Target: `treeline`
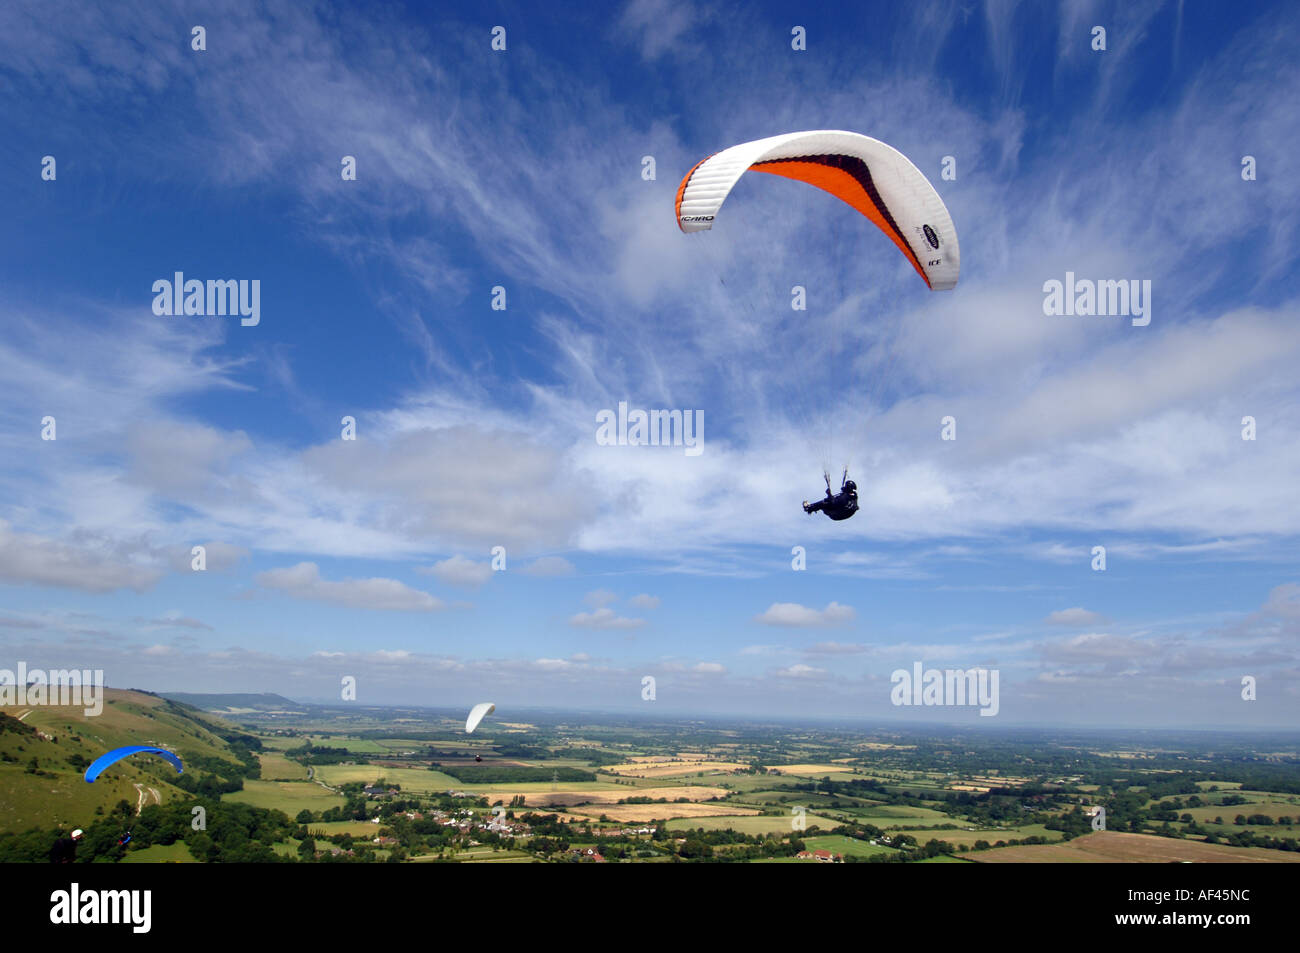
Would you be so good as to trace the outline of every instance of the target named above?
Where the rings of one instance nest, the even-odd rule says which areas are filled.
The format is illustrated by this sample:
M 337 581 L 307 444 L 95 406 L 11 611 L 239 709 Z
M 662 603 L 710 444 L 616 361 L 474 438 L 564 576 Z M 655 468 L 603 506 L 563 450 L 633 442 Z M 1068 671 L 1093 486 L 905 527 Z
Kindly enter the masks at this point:
M 297 748 L 290 749 L 285 752 L 286 757 L 306 765 L 331 765 L 358 760 L 358 755 L 346 748 L 339 748 L 324 746 L 314 746 L 309 743 Z
M 294 828 L 284 813 L 201 797 L 198 801 L 173 802 L 163 805 L 150 805 L 134 817 L 131 803 L 122 799 L 105 816 L 84 826 L 84 836 L 76 847 L 76 863 L 119 862 L 129 851 L 183 842 L 197 861 L 217 863 L 272 863 L 286 860 L 270 848 L 272 844 L 285 841 Z M 35 829 L 22 833 L 0 833 L 0 862 L 48 863 L 57 841 L 68 836 L 68 831 Z M 206 830 L 194 830 L 194 807 L 203 807 Z M 120 843 L 128 832 L 131 836 L 127 844 Z
M 467 764 L 429 768 L 451 776 L 464 783 L 482 784 L 536 782 L 549 781 L 553 779 L 564 782 L 575 782 L 596 781 L 596 776 L 591 772 L 567 766 L 554 768 L 511 766 L 499 766 L 484 764 Z
M 215 756 L 186 751 L 181 752 L 181 758 L 187 769 L 183 774 L 166 777 L 169 784 L 200 797 L 217 798 L 222 794 L 243 790 L 244 779 L 256 779 L 260 777 L 260 766 L 253 754 L 247 749 L 232 748 L 232 752 L 242 759 L 238 762 L 232 762 Z
M 2 712 L 0 712 L 0 734 L 7 732 L 12 732 L 22 736 L 35 737 L 37 731 L 32 727 L 27 725 L 16 718 Z
M 1243 789 L 1248 790 L 1294 794 L 1300 793 L 1300 763 L 1293 759 L 1280 763 L 1261 763 L 1227 769 L 1212 770 L 1206 773 L 1205 779 L 1218 782 L 1231 781 L 1240 782 Z

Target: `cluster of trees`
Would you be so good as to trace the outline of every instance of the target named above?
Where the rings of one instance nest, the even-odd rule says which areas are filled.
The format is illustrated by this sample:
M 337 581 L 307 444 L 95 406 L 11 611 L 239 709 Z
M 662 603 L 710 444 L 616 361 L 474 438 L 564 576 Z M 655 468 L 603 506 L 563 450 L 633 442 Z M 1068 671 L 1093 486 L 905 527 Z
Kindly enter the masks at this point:
M 203 798 L 217 799 L 223 794 L 242 790 L 244 779 L 256 779 L 260 777 L 260 764 L 249 748 L 232 748 L 232 753 L 248 758 L 233 762 L 213 756 L 183 750 L 180 755 L 186 769 L 185 773 L 168 777 L 167 781 L 174 786 Z
M 339 748 L 324 746 L 315 746 L 308 743 L 301 747 L 290 749 L 285 752 L 287 757 L 305 765 L 332 765 L 355 760 L 357 756 L 346 748 Z
M 130 802 L 121 800 L 103 816 L 84 827 L 84 835 L 76 850 L 76 863 L 117 862 L 129 851 L 184 841 L 195 860 L 220 863 L 279 862 L 285 860 L 269 846 L 284 841 L 293 831 L 292 825 L 282 812 L 202 798 L 196 800 L 146 806 L 137 817 Z M 67 836 L 68 831 L 34 829 L 23 833 L 0 833 L 0 862 L 48 862 L 56 841 Z M 194 806 L 204 807 L 206 830 L 194 830 Z M 120 844 L 127 832 L 132 835 L 128 844 Z
M 566 766 L 552 768 L 544 767 L 504 766 L 484 764 L 465 764 L 430 769 L 441 771 L 464 783 L 483 784 L 551 781 L 553 777 L 562 782 L 596 781 L 596 777 L 592 772 Z

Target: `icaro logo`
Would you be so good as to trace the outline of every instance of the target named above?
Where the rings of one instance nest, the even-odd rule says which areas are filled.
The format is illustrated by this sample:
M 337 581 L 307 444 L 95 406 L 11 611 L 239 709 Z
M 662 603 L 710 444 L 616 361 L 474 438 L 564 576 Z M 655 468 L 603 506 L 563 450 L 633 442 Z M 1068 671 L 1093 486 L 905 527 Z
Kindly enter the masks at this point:
M 926 239 L 933 249 L 939 249 L 940 242 L 938 237 L 934 230 L 927 224 L 923 226 L 923 231 Z
M 705 215 L 703 216 L 683 216 L 681 220 L 684 222 L 695 222 L 714 221 L 714 215 Z

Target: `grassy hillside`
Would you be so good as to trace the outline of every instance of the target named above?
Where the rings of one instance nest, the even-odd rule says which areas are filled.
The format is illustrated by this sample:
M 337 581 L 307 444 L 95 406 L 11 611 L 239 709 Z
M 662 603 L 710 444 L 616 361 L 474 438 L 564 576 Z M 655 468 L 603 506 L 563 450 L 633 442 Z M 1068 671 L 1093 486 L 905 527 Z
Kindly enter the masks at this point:
M 282 696 L 271 693 L 254 694 L 242 693 L 167 693 L 161 697 L 207 711 L 302 711 L 304 707 Z
M 238 738 L 238 730 L 189 706 L 143 692 L 107 689 L 102 714 L 88 718 L 80 707 L 0 707 L 0 831 L 21 831 L 36 827 L 48 828 L 85 826 L 124 799 L 134 807 L 194 796 L 181 787 L 240 778 L 246 771 L 238 752 L 223 736 Z M 86 766 L 105 751 L 127 744 L 153 744 L 178 753 L 185 764 L 186 779 L 179 778 L 173 767 L 155 756 L 140 754 L 115 764 L 90 785 L 82 777 Z

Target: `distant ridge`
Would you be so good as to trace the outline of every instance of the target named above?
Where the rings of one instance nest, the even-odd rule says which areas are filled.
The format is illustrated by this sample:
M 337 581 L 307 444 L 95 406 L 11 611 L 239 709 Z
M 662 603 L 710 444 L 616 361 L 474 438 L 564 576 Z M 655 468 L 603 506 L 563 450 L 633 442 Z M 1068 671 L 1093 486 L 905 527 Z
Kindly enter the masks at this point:
M 160 693 L 162 697 L 208 711 L 223 711 L 237 709 L 248 709 L 272 711 L 279 710 L 302 710 L 311 706 L 305 706 L 277 694 L 269 693 L 254 694 L 248 693 L 179 693 L 166 692 Z

